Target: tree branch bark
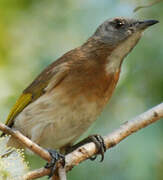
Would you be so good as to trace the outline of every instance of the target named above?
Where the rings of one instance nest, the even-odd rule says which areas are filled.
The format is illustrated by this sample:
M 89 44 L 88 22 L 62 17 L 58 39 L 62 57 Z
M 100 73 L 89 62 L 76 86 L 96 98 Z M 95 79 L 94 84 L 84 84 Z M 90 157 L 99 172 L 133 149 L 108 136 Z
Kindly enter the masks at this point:
M 114 146 L 127 137 L 133 133 L 153 123 L 162 118 L 163 118 L 163 103 L 160 104 L 145 112 L 131 120 L 126 122 L 120 126 L 121 127 L 115 130 L 111 133 L 104 137 L 104 141 L 107 148 L 108 149 Z M 97 151 L 96 147 L 94 143 L 89 143 L 80 147 L 66 156 L 65 159 L 66 160 L 65 169 L 67 171 L 71 170 L 72 168 L 93 155 L 97 153 Z M 0 125 L 0 130 L 1 130 L 6 133 L 11 135 L 18 139 L 21 143 L 41 157 L 46 160 L 49 161 L 51 160 L 49 153 L 26 137 L 19 132 L 11 129 L 3 124 L 1 122 Z M 49 169 L 42 168 L 29 172 L 22 178 L 26 180 L 35 179 L 49 174 Z M 58 164 L 58 168 L 61 168 L 61 164 L 59 162 Z M 62 170 L 64 169 L 60 169 L 60 175 Z M 63 175 L 61 176 L 65 178 L 65 175 L 61 174 Z
M 133 10 L 133 12 L 137 12 L 139 10 L 143 8 L 147 8 L 159 3 L 162 1 L 163 1 L 163 0 L 156 0 L 152 2 L 150 2 L 150 3 L 146 5 L 138 6 Z

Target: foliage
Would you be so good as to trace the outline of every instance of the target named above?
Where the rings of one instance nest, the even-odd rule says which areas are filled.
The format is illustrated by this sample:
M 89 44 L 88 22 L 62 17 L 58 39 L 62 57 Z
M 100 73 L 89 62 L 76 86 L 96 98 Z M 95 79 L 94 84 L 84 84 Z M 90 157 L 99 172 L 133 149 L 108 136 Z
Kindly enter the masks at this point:
M 26 162 L 24 160 L 24 154 L 23 150 L 13 149 L 7 147 L 6 145 L 9 137 L 7 136 L 0 138 L 0 179 L 3 180 L 22 180 L 22 176 L 26 173 L 27 173 L 27 169 L 28 170 Z

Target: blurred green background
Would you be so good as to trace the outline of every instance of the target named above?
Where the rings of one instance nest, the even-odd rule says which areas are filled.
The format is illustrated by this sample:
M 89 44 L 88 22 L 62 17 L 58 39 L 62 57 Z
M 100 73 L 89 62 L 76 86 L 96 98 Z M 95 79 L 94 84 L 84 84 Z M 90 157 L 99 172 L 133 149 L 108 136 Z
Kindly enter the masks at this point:
M 3 123 L 10 109 L 22 91 L 35 77 L 45 67 L 64 53 L 71 49 L 81 45 L 95 30 L 98 25 L 108 18 L 116 16 L 122 16 L 146 19 L 150 18 L 159 20 L 160 23 L 148 29 L 137 46 L 125 60 L 123 64 L 121 76 L 116 90 L 110 102 L 96 122 L 85 135 L 94 133 L 98 133 L 104 135 L 116 128 L 122 123 L 141 113 L 151 107 L 162 102 L 163 98 L 163 7 L 163 3 L 157 4 L 149 8 L 143 9 L 133 14 L 133 9 L 138 5 L 148 3 L 151 1 L 139 0 L 115 0 L 45 0 L 0 0 L 0 118 Z M 68 179 L 75 180 L 91 179 L 98 180 L 141 180 L 163 180 L 163 122 L 160 121 L 148 127 L 129 137 L 118 145 L 107 152 L 103 163 L 87 161 L 74 168 L 68 175 Z M 38 168 L 46 163 L 35 156 L 27 155 L 27 159 L 30 163 L 31 168 Z M 44 177 L 39 179 L 48 179 Z

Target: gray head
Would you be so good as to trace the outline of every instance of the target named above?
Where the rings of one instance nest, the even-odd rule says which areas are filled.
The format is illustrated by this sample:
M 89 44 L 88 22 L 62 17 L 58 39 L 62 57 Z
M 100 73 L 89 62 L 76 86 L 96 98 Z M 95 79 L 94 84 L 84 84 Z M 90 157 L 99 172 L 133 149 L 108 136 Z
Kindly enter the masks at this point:
M 149 20 L 141 21 L 133 19 L 118 17 L 116 18 L 107 20 L 102 24 L 98 27 L 93 37 L 98 40 L 109 45 L 114 46 L 118 45 L 121 42 L 127 39 L 135 34 L 137 34 L 137 39 L 140 39 L 142 32 L 148 27 L 157 23 L 159 22 L 155 20 Z

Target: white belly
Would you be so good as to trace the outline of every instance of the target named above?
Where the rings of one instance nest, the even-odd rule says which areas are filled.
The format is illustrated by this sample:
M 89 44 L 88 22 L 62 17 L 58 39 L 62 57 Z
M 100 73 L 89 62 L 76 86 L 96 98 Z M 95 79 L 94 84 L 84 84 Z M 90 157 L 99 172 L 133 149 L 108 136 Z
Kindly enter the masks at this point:
M 99 111 L 97 107 L 97 103 L 95 102 L 88 103 L 86 99 L 82 96 L 80 96 L 72 102 L 65 98 L 61 98 L 64 97 L 60 93 L 54 92 L 53 97 L 46 94 L 41 97 L 34 102 L 30 104 L 17 116 L 15 120 L 14 127 L 19 130 L 24 134 L 43 147 L 48 148 L 53 148 L 57 149 L 69 144 L 73 143 L 82 133 L 84 133 L 96 118 L 99 113 Z

